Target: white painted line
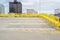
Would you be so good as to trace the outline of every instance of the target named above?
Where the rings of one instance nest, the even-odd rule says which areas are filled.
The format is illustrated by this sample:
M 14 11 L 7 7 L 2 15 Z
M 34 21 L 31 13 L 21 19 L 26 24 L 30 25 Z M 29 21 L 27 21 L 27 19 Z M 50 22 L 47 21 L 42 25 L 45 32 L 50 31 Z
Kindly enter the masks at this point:
M 0 30 L 54 30 L 56 29 L 50 28 L 0 28 Z

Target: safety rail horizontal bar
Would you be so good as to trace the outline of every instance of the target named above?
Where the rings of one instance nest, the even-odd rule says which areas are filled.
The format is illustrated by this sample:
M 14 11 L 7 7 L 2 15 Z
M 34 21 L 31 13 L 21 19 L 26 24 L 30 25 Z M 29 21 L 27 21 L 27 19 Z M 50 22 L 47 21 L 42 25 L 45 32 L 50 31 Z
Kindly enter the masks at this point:
M 56 26 L 57 29 L 60 29 L 60 22 L 59 22 L 57 17 L 57 20 L 52 18 L 55 16 L 52 17 L 52 15 L 47 15 L 46 17 L 46 14 L 40 14 L 39 17 L 41 17 L 47 20 L 52 24 Z
M 59 21 L 59 18 L 56 16 L 48 14 L 39 14 L 45 16 L 46 16 L 54 20 Z
M 16 14 L 13 13 L 9 14 L 0 14 L 0 17 L 31 17 L 36 16 L 36 18 L 38 14 Z

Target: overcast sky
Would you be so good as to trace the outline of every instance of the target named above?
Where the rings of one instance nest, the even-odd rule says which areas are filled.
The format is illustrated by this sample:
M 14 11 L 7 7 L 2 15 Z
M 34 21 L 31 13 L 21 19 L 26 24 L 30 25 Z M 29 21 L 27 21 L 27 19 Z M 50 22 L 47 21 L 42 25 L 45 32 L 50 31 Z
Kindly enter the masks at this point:
M 27 9 L 33 9 L 39 12 L 50 13 L 50 14 L 54 14 L 54 9 L 60 9 L 60 1 L 58 0 L 17 0 L 21 2 L 23 6 L 22 5 L 23 11 L 24 12 L 26 12 Z M 12 0 L 1 0 L 0 3 L 4 5 L 5 7 L 5 12 L 7 13 L 9 10 L 9 1 L 14 1 Z

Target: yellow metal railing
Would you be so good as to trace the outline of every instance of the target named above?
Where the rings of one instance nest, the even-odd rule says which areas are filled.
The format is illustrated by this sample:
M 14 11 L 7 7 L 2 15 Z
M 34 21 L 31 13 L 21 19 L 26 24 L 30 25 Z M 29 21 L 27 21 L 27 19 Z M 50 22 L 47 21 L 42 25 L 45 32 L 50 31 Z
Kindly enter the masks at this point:
M 17 14 L 11 13 L 9 14 L 0 14 L 0 17 L 16 17 L 14 16 L 19 17 L 37 17 L 38 14 Z
M 39 17 L 41 17 L 47 20 L 52 24 L 56 26 L 57 29 L 60 29 L 60 25 L 59 18 L 58 17 L 47 14 L 39 14 Z

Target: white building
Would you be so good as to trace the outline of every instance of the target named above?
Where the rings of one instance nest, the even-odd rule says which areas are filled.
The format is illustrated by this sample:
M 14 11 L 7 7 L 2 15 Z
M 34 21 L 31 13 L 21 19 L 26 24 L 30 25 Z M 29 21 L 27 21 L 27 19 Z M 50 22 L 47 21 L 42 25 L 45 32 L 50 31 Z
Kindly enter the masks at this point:
M 5 9 L 4 11 L 4 5 L 2 4 L 0 4 L 0 13 L 4 13 Z
M 33 9 L 27 9 L 27 13 L 39 13 Z
M 55 9 L 55 14 L 59 14 L 60 13 L 60 9 Z

